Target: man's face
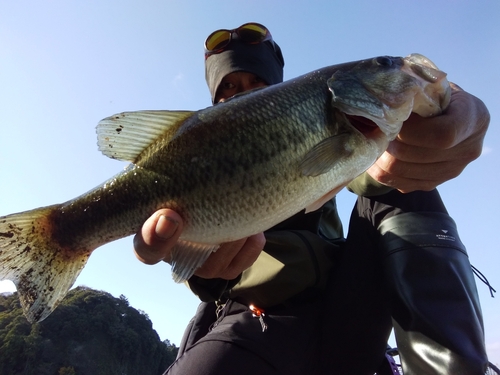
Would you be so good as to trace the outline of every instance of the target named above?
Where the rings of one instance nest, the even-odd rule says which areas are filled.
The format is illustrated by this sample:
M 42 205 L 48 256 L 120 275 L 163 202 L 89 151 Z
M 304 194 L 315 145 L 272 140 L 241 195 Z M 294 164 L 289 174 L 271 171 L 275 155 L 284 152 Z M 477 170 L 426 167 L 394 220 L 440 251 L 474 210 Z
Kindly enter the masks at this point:
M 237 94 L 253 89 L 261 87 L 266 87 L 267 85 L 262 79 L 254 74 L 246 72 L 235 72 L 227 75 L 223 78 L 218 88 L 215 98 L 216 103 L 222 102 L 227 99 Z

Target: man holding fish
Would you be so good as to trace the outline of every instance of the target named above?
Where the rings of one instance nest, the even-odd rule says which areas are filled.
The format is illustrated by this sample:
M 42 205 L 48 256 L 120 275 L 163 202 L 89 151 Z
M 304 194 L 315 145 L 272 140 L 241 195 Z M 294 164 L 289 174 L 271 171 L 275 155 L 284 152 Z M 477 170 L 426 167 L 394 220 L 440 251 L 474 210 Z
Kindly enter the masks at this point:
M 484 136 L 489 122 L 489 114 L 482 101 L 451 84 L 451 102 L 444 114 L 426 119 L 412 114 L 382 157 L 347 187 L 359 196 L 350 221 L 347 239 L 343 239 L 342 229 L 333 198 L 317 210 L 306 214 L 302 212 L 267 231 L 236 241 L 222 244 L 188 280 L 190 288 L 204 301 L 187 330 L 176 363 L 168 370 L 167 374 L 327 374 L 373 374 L 384 359 L 384 352 L 390 329 L 394 325 L 405 374 L 483 374 L 487 363 L 480 307 L 475 285 L 464 246 L 460 242 L 454 222 L 448 215 L 435 187 L 459 175 L 466 165 L 480 155 Z M 205 46 L 206 77 L 214 105 L 225 101 L 237 94 L 282 82 L 284 61 L 279 47 L 263 24 L 249 23 L 232 30 L 217 30 L 208 37 Z M 161 209 L 148 219 L 134 240 L 137 257 L 144 263 L 172 262 L 171 252 L 183 230 L 183 218 L 172 209 Z M 349 119 L 358 128 L 371 126 L 352 115 Z
M 31 323 L 45 319 L 63 299 L 95 249 L 107 243 L 137 233 L 134 242 L 139 260 L 152 264 L 163 260 L 171 263 L 174 281 L 186 281 L 203 302 L 186 333 L 177 362 L 168 370 L 172 374 L 274 374 L 372 374 L 383 361 L 386 341 L 393 325 L 406 374 L 480 374 L 486 367 L 481 311 L 467 253 L 435 187 L 458 174 L 479 155 L 489 120 L 488 112 L 480 100 L 449 84 L 444 73 L 425 57 L 415 53 L 404 58 L 385 56 L 324 67 L 282 83 L 284 61 L 280 49 L 265 26 L 251 22 L 233 30 L 216 30 L 205 42 L 206 79 L 215 105 L 198 111 L 141 111 L 120 113 L 101 120 L 97 127 L 99 150 L 109 157 L 132 163 L 124 170 L 93 189 L 69 201 L 0 217 L 0 278 L 14 281 L 25 316 Z M 348 237 L 344 239 L 334 197 L 345 185 L 359 197 L 349 223 Z

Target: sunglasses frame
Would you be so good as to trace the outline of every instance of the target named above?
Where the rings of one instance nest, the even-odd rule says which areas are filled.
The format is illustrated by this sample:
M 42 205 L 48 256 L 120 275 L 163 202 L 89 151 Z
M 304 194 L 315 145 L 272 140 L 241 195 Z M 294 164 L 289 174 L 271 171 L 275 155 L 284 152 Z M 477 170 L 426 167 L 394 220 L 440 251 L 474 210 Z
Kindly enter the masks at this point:
M 223 52 L 233 39 L 238 39 L 247 44 L 259 44 L 268 41 L 272 42 L 274 49 L 274 44 L 272 36 L 269 30 L 263 25 L 259 23 L 254 22 L 250 22 L 242 25 L 237 28 L 231 30 L 227 29 L 220 29 L 213 32 L 206 38 L 204 46 L 205 46 L 205 58 L 208 58 L 209 56 Z M 260 40 L 253 42 L 247 42 L 242 38 L 240 34 L 241 30 L 253 25 L 266 31 Z M 208 49 L 207 44 L 209 41 L 215 34 L 222 32 L 227 32 L 229 36 L 224 44 L 215 49 Z M 252 31 L 257 32 L 256 30 L 250 29 L 248 30 Z M 237 38 L 234 38 L 236 34 Z

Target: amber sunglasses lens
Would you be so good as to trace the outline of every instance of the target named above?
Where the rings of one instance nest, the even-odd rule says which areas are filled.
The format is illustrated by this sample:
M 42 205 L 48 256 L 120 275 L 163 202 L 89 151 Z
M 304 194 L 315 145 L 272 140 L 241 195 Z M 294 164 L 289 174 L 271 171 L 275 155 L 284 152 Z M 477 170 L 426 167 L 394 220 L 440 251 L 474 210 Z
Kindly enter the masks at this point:
M 239 38 L 245 43 L 254 44 L 259 43 L 265 40 L 269 33 L 267 29 L 261 25 L 252 23 L 243 25 L 236 30 Z
M 227 30 L 220 30 L 213 32 L 207 39 L 205 45 L 206 50 L 209 51 L 215 51 L 219 49 L 223 48 L 227 45 L 228 45 L 231 39 L 231 31 Z
M 243 43 L 252 44 L 257 44 L 269 39 L 270 39 L 270 32 L 262 25 L 254 23 L 247 23 L 234 30 L 226 30 L 224 29 L 218 30 L 209 35 L 205 43 L 205 51 L 211 53 L 216 53 L 223 49 L 230 43 L 233 34 L 234 32 Z

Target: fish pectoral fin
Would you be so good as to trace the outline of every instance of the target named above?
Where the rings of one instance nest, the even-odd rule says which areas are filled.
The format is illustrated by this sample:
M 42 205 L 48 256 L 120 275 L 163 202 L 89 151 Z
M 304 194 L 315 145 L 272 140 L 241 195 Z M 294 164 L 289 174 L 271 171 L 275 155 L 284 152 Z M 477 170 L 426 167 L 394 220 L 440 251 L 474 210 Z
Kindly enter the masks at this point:
M 332 169 L 340 160 L 352 154 L 353 150 L 347 147 L 347 141 L 350 135 L 346 133 L 342 133 L 325 139 L 316 145 L 308 152 L 300 163 L 300 168 L 303 175 L 313 177 L 326 173 Z
M 172 251 L 172 277 L 175 282 L 180 283 L 189 279 L 200 266 L 202 266 L 209 256 L 219 248 L 219 245 L 197 243 L 179 240 Z
M 105 155 L 111 158 L 131 162 L 135 162 L 141 153 L 158 138 L 166 133 L 172 127 L 179 126 L 182 122 L 193 114 L 193 111 L 152 111 L 123 112 L 106 118 L 99 122 L 96 129 L 98 137 L 98 149 Z
M 64 297 L 85 265 L 92 251 L 81 250 L 63 249 L 56 243 L 52 242 L 50 234 L 51 228 L 50 221 L 46 218 L 57 206 L 50 206 L 26 212 L 0 217 L 0 280 L 12 280 L 16 286 L 25 317 L 32 323 L 42 321 L 54 310 Z

